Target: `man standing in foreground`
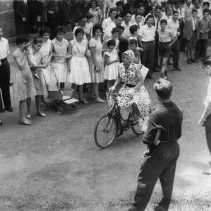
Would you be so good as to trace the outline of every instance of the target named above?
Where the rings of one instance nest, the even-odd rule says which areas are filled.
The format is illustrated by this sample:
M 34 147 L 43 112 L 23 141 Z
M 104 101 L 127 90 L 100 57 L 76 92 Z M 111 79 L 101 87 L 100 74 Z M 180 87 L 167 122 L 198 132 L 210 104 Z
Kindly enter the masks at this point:
M 156 92 L 159 103 L 155 110 L 152 113 L 149 118 L 148 127 L 144 139 L 144 143 L 148 145 L 149 152 L 145 154 L 145 159 L 141 167 L 138 179 L 138 185 L 134 200 L 133 208 L 129 209 L 132 211 L 144 211 L 149 201 L 154 187 L 159 177 L 162 188 L 163 193 L 163 197 L 158 206 L 156 210 L 167 210 L 170 204 L 172 193 L 177 160 L 179 156 L 180 149 L 177 141 L 181 136 L 182 125 L 183 115 L 181 111 L 175 103 L 170 100 L 170 98 L 172 91 L 172 84 L 168 81 L 164 79 L 159 79 L 159 81 L 154 84 L 154 88 Z

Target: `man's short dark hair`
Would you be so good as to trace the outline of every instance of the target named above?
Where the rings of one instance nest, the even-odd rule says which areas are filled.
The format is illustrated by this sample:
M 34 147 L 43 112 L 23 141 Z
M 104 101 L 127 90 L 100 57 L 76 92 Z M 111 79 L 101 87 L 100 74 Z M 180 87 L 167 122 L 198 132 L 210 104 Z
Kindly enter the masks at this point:
M 159 79 L 154 85 L 154 88 L 159 98 L 163 99 L 161 100 L 166 100 L 170 98 L 172 92 L 173 86 L 168 80 L 163 79 Z
M 161 19 L 160 24 L 161 25 L 162 24 L 166 24 L 167 26 L 167 20 L 165 19 Z
M 107 45 L 108 47 L 112 46 L 116 46 L 116 44 L 115 40 L 111 39 L 112 40 L 107 41 Z
M 210 11 L 209 9 L 204 9 L 203 11 L 203 15 L 206 13 L 208 13 L 209 15 Z
M 116 7 L 112 7 L 109 12 L 109 16 L 113 11 L 119 12 L 118 11 Z
M 130 40 L 129 41 L 129 45 L 133 45 L 133 44 L 137 46 L 138 44 L 137 40 L 136 39 L 132 39 Z
M 155 8 L 155 12 L 157 10 L 162 10 L 162 7 L 160 6 L 156 6 Z
M 175 10 L 173 11 L 173 15 L 178 14 L 179 14 L 179 12 Z
M 194 8 L 193 7 L 192 12 L 193 14 L 194 12 L 198 13 L 198 11 Z
M 148 15 L 146 19 L 147 22 L 149 18 L 150 20 L 150 18 L 154 20 L 154 17 L 152 15 Z
M 138 26 L 137 25 L 134 25 L 130 26 L 129 30 L 132 35 L 136 32 L 138 31 Z
M 111 32 L 112 34 L 117 33 L 121 34 L 120 33 L 120 28 L 118 27 L 114 27 Z

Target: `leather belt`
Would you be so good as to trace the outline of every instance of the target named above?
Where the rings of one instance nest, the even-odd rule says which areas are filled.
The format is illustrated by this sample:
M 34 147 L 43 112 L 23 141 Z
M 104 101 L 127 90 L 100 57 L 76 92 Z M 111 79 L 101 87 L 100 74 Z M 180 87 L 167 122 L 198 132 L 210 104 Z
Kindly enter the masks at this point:
M 137 85 L 126 84 L 125 85 L 130 88 L 133 88 Z
M 140 41 L 143 43 L 154 43 L 156 41 L 148 41 L 144 42 L 146 41 Z
M 0 62 L 6 62 L 7 60 L 7 58 L 3 58 L 5 59 L 0 59 Z

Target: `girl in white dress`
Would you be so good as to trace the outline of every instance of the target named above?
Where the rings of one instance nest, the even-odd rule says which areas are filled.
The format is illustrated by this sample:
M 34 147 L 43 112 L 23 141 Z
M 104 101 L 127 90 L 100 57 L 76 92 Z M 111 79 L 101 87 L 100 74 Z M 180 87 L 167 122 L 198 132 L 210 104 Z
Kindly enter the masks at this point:
M 106 51 L 104 55 L 105 70 L 104 75 L 104 79 L 107 80 L 107 91 L 112 86 L 118 75 L 118 65 L 119 61 L 118 54 L 116 48 L 115 49 L 116 44 L 115 40 L 112 39 L 107 42 L 107 47 L 108 45 L 109 50 Z
M 41 99 L 44 95 L 46 90 L 45 87 L 44 75 L 43 74 L 42 68 L 46 68 L 46 65 L 42 65 L 41 63 L 42 59 L 42 56 L 40 52 L 40 49 L 42 45 L 42 40 L 40 39 L 34 39 L 32 44 L 32 48 L 30 49 L 30 53 L 28 59 L 32 72 L 34 82 L 36 90 L 36 94 L 35 99 L 37 111 L 37 115 L 42 117 L 46 117 L 46 114 L 42 112 L 40 108 L 41 104 Z
M 91 82 L 94 86 L 94 95 L 96 102 L 106 102 L 100 98 L 99 93 L 99 83 L 102 83 L 104 80 L 104 69 L 102 53 L 102 43 L 101 41 L 102 29 L 101 25 L 98 24 L 93 27 L 93 37 L 89 42 L 89 46 L 92 58 L 90 64 Z
M 84 31 L 82 28 L 78 28 L 75 32 L 75 39 L 70 42 L 70 53 L 72 56 L 70 63 L 70 69 L 71 71 L 69 79 L 70 83 L 75 84 L 79 86 L 79 98 L 80 102 L 85 103 L 87 103 L 86 99 L 84 99 L 83 94 L 83 85 L 91 82 L 91 77 L 90 75 L 88 62 L 86 56 L 86 55 L 88 48 L 87 41 L 83 39 L 84 35 Z
M 42 30 L 40 31 L 40 35 L 42 38 L 42 48 L 41 46 L 40 51 L 42 58 L 42 64 L 47 65 L 45 66 L 47 67 L 42 69 L 46 84 L 46 86 L 48 86 L 50 82 L 51 78 L 51 66 L 52 50 L 52 44 L 50 39 L 50 34 L 48 30 Z
M 70 57 L 68 54 L 69 44 L 67 40 L 65 39 L 64 38 L 64 34 L 63 29 L 62 27 L 58 27 L 57 30 L 57 34 L 56 38 L 52 40 L 52 69 L 54 72 L 57 78 L 59 85 L 60 89 L 64 88 L 65 83 L 67 80 L 68 73 L 67 68 L 67 61 Z

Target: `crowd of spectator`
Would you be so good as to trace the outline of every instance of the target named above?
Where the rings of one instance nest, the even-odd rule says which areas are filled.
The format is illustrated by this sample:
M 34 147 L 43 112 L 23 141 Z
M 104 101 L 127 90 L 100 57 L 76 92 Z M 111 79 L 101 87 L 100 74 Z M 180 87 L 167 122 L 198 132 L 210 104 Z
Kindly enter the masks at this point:
M 118 74 L 117 64 L 122 61 L 122 54 L 129 49 L 134 52 L 136 64 L 142 64 L 149 69 L 147 76 L 148 80 L 153 77 L 153 72 L 160 72 L 160 77 L 167 78 L 168 76 L 167 72 L 172 58 L 174 71 L 181 71 L 179 57 L 180 59 L 180 51 L 186 52 L 188 64 L 199 62 L 200 58 L 205 56 L 209 38 L 211 26 L 210 11 L 210 2 L 201 0 L 187 0 L 183 1 L 173 0 L 123 0 L 119 1 L 115 0 L 82 0 L 78 1 L 70 0 L 14 0 L 14 7 L 17 35 L 17 49 L 13 54 L 14 59 L 20 72 L 19 77 L 18 92 L 20 103 L 20 121 L 25 124 L 31 124 L 30 118 L 31 116 L 31 99 L 34 90 L 36 94 L 37 113 L 41 116 L 46 116 L 39 108 L 41 100 L 43 99 L 44 89 L 49 87 L 53 82 L 57 81 L 59 89 L 64 88 L 66 81 L 79 87 L 79 99 L 81 103 L 88 103 L 83 94 L 85 84 L 91 84 L 90 88 L 92 97 L 98 102 L 105 102 L 101 97 L 99 93 L 99 84 L 105 83 L 106 91 L 112 86 Z M 12 110 L 8 89 L 10 84 L 9 73 L 9 68 L 7 63 L 8 49 L 8 43 L 6 39 L 2 37 L 2 29 L 0 32 L 0 48 L 4 50 L 0 53 L 1 69 L 5 69 L 1 73 L 6 72 L 1 78 L 1 87 L 5 110 L 13 111 Z M 29 33 L 35 33 L 40 34 L 33 40 L 28 39 Z

